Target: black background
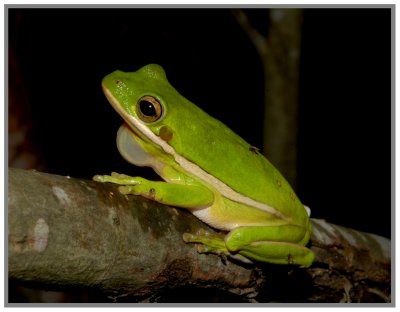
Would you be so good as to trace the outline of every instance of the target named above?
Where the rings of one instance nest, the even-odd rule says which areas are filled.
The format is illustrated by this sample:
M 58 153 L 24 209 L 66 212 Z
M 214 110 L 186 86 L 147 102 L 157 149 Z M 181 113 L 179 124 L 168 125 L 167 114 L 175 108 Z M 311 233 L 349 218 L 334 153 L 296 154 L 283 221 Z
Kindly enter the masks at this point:
M 19 69 L 27 89 L 36 127 L 35 138 L 47 165 L 46 172 L 89 179 L 95 174 L 107 174 L 112 171 L 137 174 L 138 169 L 126 163 L 118 153 L 115 143 L 116 132 L 122 121 L 105 99 L 100 87 L 101 78 L 114 70 L 133 71 L 149 63 L 157 63 L 163 66 L 172 85 L 182 94 L 211 115 L 221 120 L 254 146 L 262 146 L 263 76 L 261 61 L 254 47 L 234 18 L 229 9 L 107 9 L 9 9 L 9 39 L 16 42 L 16 53 Z M 304 14 L 300 80 L 298 146 L 298 173 L 297 192 L 301 200 L 312 209 L 312 216 L 345 226 L 390 237 L 391 227 L 391 9 L 305 9 Z M 267 34 L 266 9 L 245 10 L 263 34 Z

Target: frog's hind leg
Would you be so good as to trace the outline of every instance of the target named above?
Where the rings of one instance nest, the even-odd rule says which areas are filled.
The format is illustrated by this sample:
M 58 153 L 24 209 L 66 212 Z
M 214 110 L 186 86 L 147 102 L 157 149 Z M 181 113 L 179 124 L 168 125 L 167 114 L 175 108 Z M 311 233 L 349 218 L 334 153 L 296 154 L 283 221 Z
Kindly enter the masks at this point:
M 223 254 L 240 260 L 244 262 L 252 262 L 247 259 L 263 262 L 278 264 L 294 264 L 307 267 L 311 265 L 315 256 L 312 251 L 302 245 L 308 241 L 308 232 L 302 227 L 291 225 L 283 225 L 281 226 L 240 227 L 233 230 L 223 238 L 212 234 L 202 230 L 195 234 L 185 233 L 183 237 L 184 241 L 189 243 L 198 243 L 198 251 L 202 253 L 210 253 Z
M 259 261 L 278 264 L 294 264 L 306 267 L 310 266 L 314 259 L 314 255 L 312 251 L 301 245 L 305 242 L 304 237 L 307 233 L 304 228 L 291 225 L 284 225 L 282 226 L 240 227 L 230 232 L 225 238 L 225 243 L 228 250 L 233 254 L 237 253 L 245 257 Z
M 265 241 L 263 242 L 255 242 L 243 247 L 238 253 L 243 256 L 259 261 L 277 264 L 296 265 L 307 267 L 311 265 L 314 259 L 314 254 L 307 248 L 303 246 L 291 243 L 277 242 L 271 242 Z

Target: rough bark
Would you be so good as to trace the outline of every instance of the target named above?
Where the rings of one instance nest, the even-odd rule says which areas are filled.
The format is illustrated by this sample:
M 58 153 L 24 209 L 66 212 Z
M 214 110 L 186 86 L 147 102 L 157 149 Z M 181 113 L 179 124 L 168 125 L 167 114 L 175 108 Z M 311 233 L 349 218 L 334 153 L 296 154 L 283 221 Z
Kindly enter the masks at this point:
M 181 236 L 185 232 L 194 232 L 201 228 L 215 232 L 186 211 L 164 206 L 137 196 L 126 196 L 119 193 L 114 185 L 18 169 L 8 169 L 8 273 L 11 280 L 51 289 L 94 289 L 118 301 L 122 298 L 140 302 L 161 301 L 164 291 L 185 287 L 194 287 L 198 289 L 216 289 L 238 295 L 237 300 L 268 302 L 390 302 L 391 282 L 391 241 L 384 238 L 333 225 L 320 220 L 313 220 L 313 233 L 310 247 L 316 254 L 316 262 L 308 269 L 287 266 L 265 265 L 246 265 L 211 254 L 198 254 L 194 245 L 184 243 Z

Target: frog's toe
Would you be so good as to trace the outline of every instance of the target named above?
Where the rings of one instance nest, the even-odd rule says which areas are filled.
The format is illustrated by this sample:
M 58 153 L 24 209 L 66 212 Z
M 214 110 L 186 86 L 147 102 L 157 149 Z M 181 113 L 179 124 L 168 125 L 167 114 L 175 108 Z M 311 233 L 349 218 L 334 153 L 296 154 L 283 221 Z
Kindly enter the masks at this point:
M 183 235 L 183 240 L 186 242 L 190 242 L 205 243 L 208 237 L 209 238 L 216 236 L 209 232 L 203 229 L 199 229 L 196 233 L 197 234 L 185 233 Z
M 125 174 L 121 174 L 116 172 L 112 172 L 111 175 L 112 177 L 119 178 L 129 178 L 131 177 Z
M 195 236 L 193 234 L 189 233 L 184 233 L 182 237 L 184 241 L 184 242 L 189 243 L 187 242 L 192 242 Z
M 120 193 L 125 195 L 130 194 L 136 195 L 137 192 L 136 191 L 134 186 L 129 186 L 125 185 L 123 186 L 119 186 L 118 189 Z
M 115 180 L 112 176 L 108 175 L 95 175 L 93 178 L 94 181 L 99 182 L 108 182 L 115 183 L 115 181 L 113 180 Z
M 197 249 L 198 253 L 208 253 L 221 254 L 225 254 L 225 251 L 223 251 L 217 248 L 214 248 L 210 246 L 202 244 L 198 244 L 200 245 L 197 245 Z
M 92 179 L 95 181 L 100 182 L 104 182 L 104 177 L 101 175 L 95 175 Z

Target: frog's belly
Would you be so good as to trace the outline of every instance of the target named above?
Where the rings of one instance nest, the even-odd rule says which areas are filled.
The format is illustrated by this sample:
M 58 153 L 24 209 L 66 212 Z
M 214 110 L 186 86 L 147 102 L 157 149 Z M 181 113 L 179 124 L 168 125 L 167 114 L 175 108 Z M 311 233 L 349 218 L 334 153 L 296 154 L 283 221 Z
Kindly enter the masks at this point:
M 256 208 L 247 206 L 237 202 L 232 201 L 223 197 L 218 197 L 212 206 L 191 210 L 194 215 L 202 221 L 206 223 L 210 226 L 219 230 L 230 231 L 238 227 L 247 226 L 275 226 L 288 224 L 287 219 L 278 218 L 277 216 Z
M 240 225 L 234 223 L 223 221 L 219 219 L 215 219 L 212 212 L 212 207 L 207 207 L 209 208 L 204 208 L 190 211 L 195 215 L 195 216 L 203 222 L 216 229 L 222 230 L 225 231 L 230 231 L 239 226 Z

